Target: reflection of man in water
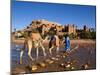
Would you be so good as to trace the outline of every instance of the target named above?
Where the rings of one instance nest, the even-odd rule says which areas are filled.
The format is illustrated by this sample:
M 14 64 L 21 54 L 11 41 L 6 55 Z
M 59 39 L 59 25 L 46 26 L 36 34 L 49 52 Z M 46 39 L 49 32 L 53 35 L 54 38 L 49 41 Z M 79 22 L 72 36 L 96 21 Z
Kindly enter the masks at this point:
M 65 38 L 65 49 L 66 53 L 68 51 L 70 51 L 70 39 L 68 35 L 66 35 Z

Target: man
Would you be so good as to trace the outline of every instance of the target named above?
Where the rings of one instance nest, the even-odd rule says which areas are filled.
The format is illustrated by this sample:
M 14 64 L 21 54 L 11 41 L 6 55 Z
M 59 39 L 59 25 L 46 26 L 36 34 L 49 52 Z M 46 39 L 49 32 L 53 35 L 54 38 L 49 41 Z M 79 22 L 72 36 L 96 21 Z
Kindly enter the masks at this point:
M 65 35 L 65 51 L 68 52 L 70 51 L 70 39 L 68 35 Z

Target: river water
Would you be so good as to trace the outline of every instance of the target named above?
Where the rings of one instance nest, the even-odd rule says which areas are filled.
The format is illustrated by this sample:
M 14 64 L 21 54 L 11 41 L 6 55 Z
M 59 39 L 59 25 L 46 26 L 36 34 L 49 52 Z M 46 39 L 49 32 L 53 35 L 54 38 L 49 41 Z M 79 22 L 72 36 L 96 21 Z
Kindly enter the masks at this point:
M 51 72 L 56 71 L 61 71 L 61 68 L 57 65 L 63 62 L 64 60 L 64 62 L 67 61 L 65 62 L 70 61 L 77 60 L 78 61 L 76 65 L 75 65 L 77 69 L 82 69 L 80 68 L 81 66 L 81 65 L 86 63 L 89 62 L 90 66 L 89 70 L 90 69 L 95 69 L 96 67 L 96 47 L 95 43 L 93 44 L 79 44 L 79 48 L 75 51 L 70 54 L 67 58 L 63 60 L 63 59 L 60 61 L 56 63 L 58 64 L 54 64 L 48 67 L 41 70 L 37 70 L 36 72 L 45 72 L 48 71 L 46 72 L 50 71 L 49 72 L 53 71 Z M 17 67 L 22 65 L 19 65 L 19 60 L 20 56 L 19 58 L 20 54 L 20 49 L 24 46 L 22 44 L 18 44 L 12 43 L 11 50 L 11 65 L 12 71 Z M 29 61 L 30 61 L 27 54 L 27 49 L 26 49 L 24 54 L 23 57 L 23 66 L 29 65 Z M 42 61 L 43 59 L 43 52 L 41 50 L 40 48 L 40 50 L 38 62 Z M 32 57 L 35 58 L 36 58 L 36 51 L 34 50 L 32 50 Z M 48 59 L 49 52 L 48 51 L 48 47 L 44 47 L 46 48 L 47 57 Z M 60 46 L 60 51 L 63 51 L 64 49 L 64 47 L 62 46 Z M 55 54 L 55 50 L 52 51 L 54 56 L 55 56 L 56 52 Z M 76 45 L 71 45 L 72 47 Z M 63 68 L 62 72 L 64 70 Z M 57 67 L 59 68 L 56 68 Z

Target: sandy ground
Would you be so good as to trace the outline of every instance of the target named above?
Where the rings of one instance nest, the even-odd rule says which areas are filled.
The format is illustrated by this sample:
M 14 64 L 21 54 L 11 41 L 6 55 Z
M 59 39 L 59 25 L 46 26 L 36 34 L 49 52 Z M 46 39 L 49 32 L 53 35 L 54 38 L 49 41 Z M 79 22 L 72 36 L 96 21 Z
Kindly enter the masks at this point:
M 23 57 L 23 64 L 19 64 L 19 60 L 17 59 L 12 58 L 11 62 L 12 62 L 11 70 L 13 75 L 15 74 L 26 73 L 36 73 L 51 72 L 66 71 L 72 71 L 81 70 L 92 69 L 96 69 L 96 42 L 93 40 L 71 40 L 71 48 L 74 48 L 77 44 L 78 46 L 78 48 L 74 50 L 70 53 L 64 53 L 64 45 L 61 45 L 60 48 L 59 57 L 57 57 L 56 52 L 56 51 L 54 48 L 52 52 L 53 54 L 51 58 L 51 56 L 50 55 L 48 51 L 48 47 L 47 43 L 45 46 L 47 55 L 48 56 L 44 57 L 42 52 L 40 48 L 39 51 L 40 49 L 39 54 L 39 59 L 34 59 L 36 60 L 32 61 L 28 58 L 27 51 L 25 53 Z M 23 44 L 24 40 L 14 40 L 13 42 L 17 44 Z M 36 58 L 36 52 L 34 48 L 32 52 L 32 57 L 35 58 Z M 45 61 L 48 59 L 51 61 L 53 61 L 53 63 L 49 63 Z M 34 67 L 34 64 L 37 68 L 36 70 L 32 70 L 32 67 Z M 40 63 L 44 63 L 45 65 L 45 67 L 41 66 Z M 59 59 L 57 60 L 52 59 L 52 58 L 53 57 Z

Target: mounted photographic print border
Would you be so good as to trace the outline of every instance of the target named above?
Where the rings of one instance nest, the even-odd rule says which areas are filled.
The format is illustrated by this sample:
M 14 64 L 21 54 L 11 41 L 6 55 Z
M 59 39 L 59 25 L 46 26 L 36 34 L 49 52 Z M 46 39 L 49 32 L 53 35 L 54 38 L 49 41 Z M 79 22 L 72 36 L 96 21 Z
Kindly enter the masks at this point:
M 72 71 L 83 70 L 87 70 L 96 69 L 96 6 L 84 5 L 65 4 L 55 3 L 35 2 L 34 2 L 13 1 L 12 2 L 11 6 L 12 20 L 11 18 L 12 26 L 11 24 L 12 28 L 11 36 L 12 34 L 11 41 L 11 70 L 12 74 L 19 74 L 34 73 L 53 72 Z

